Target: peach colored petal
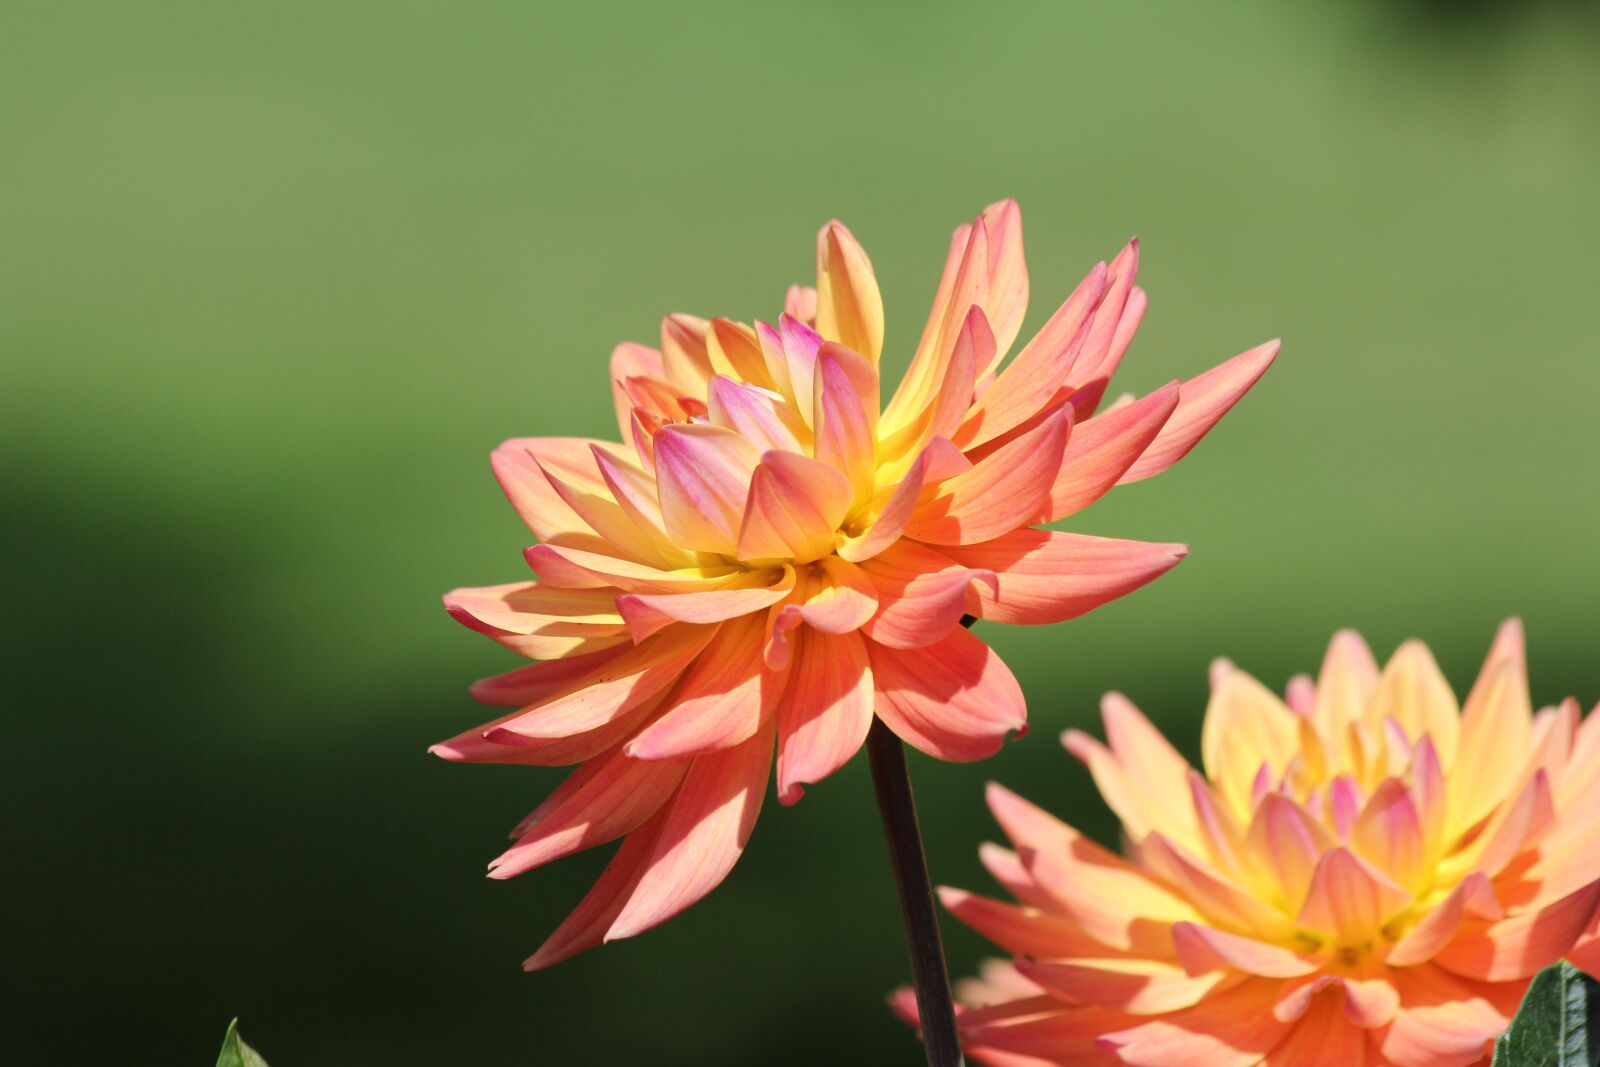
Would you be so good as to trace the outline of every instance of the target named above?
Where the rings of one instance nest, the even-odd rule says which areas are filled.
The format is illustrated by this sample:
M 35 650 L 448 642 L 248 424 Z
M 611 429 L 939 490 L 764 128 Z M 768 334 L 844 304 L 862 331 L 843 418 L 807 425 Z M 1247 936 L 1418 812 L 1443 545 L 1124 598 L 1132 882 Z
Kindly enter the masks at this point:
M 789 596 L 795 584 L 795 571 L 786 565 L 744 573 L 715 588 L 691 592 L 654 594 L 632 593 L 616 597 L 616 608 L 624 619 L 635 641 L 641 642 L 668 626 L 680 622 L 695 624 L 716 623 L 762 611 Z
M 864 743 L 873 715 L 873 680 L 864 640 L 855 633 L 833 634 L 815 632 L 797 635 L 790 673 L 790 683 L 778 710 L 778 796 L 781 804 L 793 804 L 802 797 L 804 784 L 819 782 L 848 761 Z
M 639 732 L 623 749 L 627 754 L 642 760 L 660 760 L 701 754 L 733 747 L 752 737 L 781 697 L 787 677 L 765 667 L 762 657 L 765 623 L 761 616 L 749 616 L 722 627 L 682 677 L 663 714 Z
M 1460 883 L 1414 926 L 1395 942 L 1385 958 L 1385 963 L 1392 967 L 1414 966 L 1429 961 L 1455 937 L 1463 918 L 1465 905 L 1469 897 L 1493 899 L 1493 888 L 1483 874 L 1474 873 Z
M 655 435 L 655 457 L 660 507 L 667 533 L 674 543 L 692 550 L 733 555 L 752 476 L 760 455 L 750 443 L 732 430 L 706 424 L 667 426 Z
M 597 473 L 590 474 L 594 467 L 591 447 L 614 449 L 618 446 L 580 438 L 518 438 L 505 441 L 492 453 L 491 462 L 494 473 L 509 501 L 527 526 L 542 540 L 572 534 L 592 534 L 592 530 L 560 497 L 547 479 L 540 465 L 570 477 L 581 484 L 587 480 L 599 481 Z
M 1458 741 L 1460 710 L 1455 696 L 1428 648 L 1421 641 L 1411 640 L 1402 645 L 1385 666 L 1362 719 L 1374 729 L 1388 717 L 1399 723 L 1411 739 L 1429 735 L 1444 766 L 1451 766 L 1455 759 Z
M 1521 777 L 1523 762 L 1528 753 L 1532 710 L 1528 689 L 1521 623 L 1514 618 L 1502 626 L 1481 672 L 1462 708 L 1460 745 L 1453 765 L 1449 765 L 1449 804 L 1446 835 L 1451 838 L 1473 826 L 1508 795 Z
M 1142 865 L 1179 890 L 1182 896 L 1212 925 L 1241 932 L 1248 931 L 1275 938 L 1286 936 L 1290 931 L 1289 923 L 1280 912 L 1258 899 L 1192 853 L 1178 845 L 1159 832 L 1153 832 L 1140 843 L 1139 854 Z
M 857 353 L 830 342 L 824 344 L 819 351 L 813 390 L 816 459 L 846 476 L 855 490 L 855 506 L 861 506 L 871 499 L 874 486 L 878 408 L 878 382 L 875 368 Z
M 1260 378 L 1275 359 L 1281 342 L 1273 341 L 1243 353 L 1182 384 L 1179 405 L 1152 443 L 1118 480 L 1118 484 L 1128 484 L 1163 472 L 1187 454 Z
M 997 438 L 1027 422 L 1042 411 L 1060 403 L 1056 397 L 1074 360 L 1082 350 L 1095 309 L 1105 293 L 1106 279 L 1105 264 L 1098 264 L 1038 333 L 1002 371 L 992 386 L 981 395 L 951 439 L 963 448 L 973 448 Z
M 1108 954 L 1105 946 L 1087 935 L 1072 919 L 1030 906 L 1018 905 L 947 887 L 939 887 L 938 894 L 941 904 L 960 920 L 1003 949 L 1016 955 L 1043 958 L 1073 958 Z
M 444 596 L 444 603 L 451 616 L 470 628 L 485 633 L 539 634 L 559 636 L 611 635 L 622 622 L 615 605 L 616 593 L 608 589 L 565 589 L 548 587 L 536 582 L 521 582 L 484 587 L 456 589 Z
M 895 649 L 921 647 L 942 639 L 958 625 L 965 612 L 970 590 L 979 585 L 994 590 L 997 578 L 992 571 L 966 568 L 942 553 L 913 541 L 901 540 L 860 566 L 875 585 L 879 607 L 877 613 L 862 629 L 868 638 Z
M 1153 441 L 1179 403 L 1179 384 L 1173 382 L 1130 404 L 1108 411 L 1086 420 L 1076 427 L 1067 446 L 1046 504 L 1033 519 L 1039 522 L 1053 522 L 1082 510 L 1105 494 Z
M 1171 569 L 1186 556 L 1188 546 L 1113 539 L 1062 531 L 1039 530 L 1024 527 L 976 544 L 943 547 L 942 551 L 968 568 L 991 571 L 998 577 L 998 592 L 979 591 L 976 613 L 982 618 L 1003 623 L 1040 625 L 1072 619 L 1131 592 Z
M 688 760 L 651 763 L 633 759 L 618 751 L 579 766 L 520 826 L 517 843 L 490 863 L 490 878 L 506 879 L 579 850 L 600 845 L 635 830 L 656 813 L 676 791 L 688 768 Z
M 665 378 L 681 396 L 699 396 L 704 394 L 705 387 L 712 374 L 706 343 L 706 338 L 710 325 L 705 319 L 679 313 L 666 316 L 661 325 L 661 355 Z
M 1158 1015 L 1190 1007 L 1215 991 L 1228 977 L 1220 972 L 1192 975 L 1179 966 L 1165 961 L 1131 958 L 1067 959 L 1042 960 L 1022 959 L 1016 960 L 1016 968 L 1021 975 L 1053 995 L 1073 1003 L 1094 1005 L 1137 1015 Z
M 982 308 L 993 327 L 996 351 L 987 364 L 981 362 L 977 369 L 979 378 L 992 371 L 994 360 L 1009 350 L 1019 332 L 1025 313 L 1029 295 L 1029 286 L 1024 254 L 1020 207 L 1013 198 L 988 205 L 981 215 L 988 238 L 988 270 Z
M 1341 945 L 1362 945 L 1372 940 L 1381 927 L 1411 902 L 1411 895 L 1381 872 L 1346 848 L 1339 847 L 1325 853 L 1318 862 L 1305 901 L 1296 920 L 1297 925 L 1334 940 Z
M 912 539 L 942 545 L 968 545 L 991 540 L 1026 522 L 1037 510 L 1060 468 L 1070 429 L 1070 417 L 1063 411 L 978 462 L 971 470 L 945 481 L 918 503 L 904 534 Z
M 813 287 L 798 285 L 791 285 L 786 292 L 784 306 L 784 313 L 804 323 L 812 323 L 815 319 L 817 308 L 817 292 Z
M 958 1020 L 964 1049 L 974 1061 L 989 1067 L 1051 1067 L 1062 1064 L 1087 1067 L 1116 1064 L 1118 1060 L 1097 1046 L 1097 1037 L 1107 1029 L 1125 1024 L 1135 1018 L 1107 1009 L 1068 1005 L 1047 996 L 963 1012 Z
M 921 436 L 923 440 L 932 436 L 951 437 L 972 406 L 977 380 L 982 369 L 994 361 L 996 350 L 996 339 L 981 307 L 974 306 L 969 311 L 957 336 L 948 367 L 938 386 L 927 413 Z
M 1379 670 L 1370 650 L 1363 638 L 1353 630 L 1342 630 L 1336 634 L 1330 643 L 1317 680 L 1316 697 L 1312 718 L 1323 739 L 1340 738 L 1347 724 L 1361 719 L 1378 684 Z
M 1476 990 L 1429 965 L 1392 970 L 1393 980 L 1401 1000 L 1400 1010 L 1392 1023 L 1374 1034 L 1382 1058 L 1398 1067 L 1467 1067 L 1481 1062 L 1486 1057 L 1486 1044 L 1504 1029 L 1509 1020 Z
M 1253 975 L 1271 978 L 1289 978 L 1312 974 L 1319 969 L 1319 963 L 1304 958 L 1280 946 L 1241 935 L 1190 922 L 1178 922 L 1172 928 L 1173 943 L 1178 959 L 1188 974 L 1201 975 L 1223 968 L 1231 968 Z
M 781 404 L 770 394 L 754 386 L 719 375 L 712 379 L 708 398 L 708 414 L 711 424 L 736 431 L 762 452 L 777 450 L 793 453 L 806 451 L 800 436 L 807 435 L 803 424 L 791 424 L 790 407 Z
M 707 335 L 707 352 L 712 368 L 716 375 L 750 383 L 759 387 L 769 387 L 773 384 L 767 373 L 767 363 L 755 331 L 750 327 L 725 318 L 712 319 L 711 328 Z
M 1245 847 L 1252 862 L 1258 869 L 1271 872 L 1276 894 L 1281 895 L 1281 906 L 1297 912 L 1305 901 L 1320 857 L 1338 843 L 1324 826 L 1295 801 L 1280 794 L 1272 793 L 1264 797 L 1256 808 L 1245 838 Z
M 883 412 L 883 422 L 891 432 L 913 423 L 925 411 L 942 380 L 961 326 L 972 306 L 982 306 L 986 297 L 989 258 L 987 225 L 981 217 L 972 224 L 959 227 L 953 236 L 951 248 L 927 324 L 907 371 Z
M 1289 1026 L 1275 1019 L 1271 1009 L 1277 982 L 1254 978 L 1185 1010 L 1154 1018 L 1137 1025 L 1102 1035 L 1100 1046 L 1117 1053 L 1124 1062 L 1141 1067 L 1252 1067 L 1287 1034 Z
M 837 557 L 829 557 L 806 571 L 805 580 L 797 587 L 791 602 L 774 609 L 768 645 L 783 641 L 787 633 L 802 623 L 822 632 L 840 634 L 852 632 L 866 624 L 878 609 L 875 586 L 861 569 Z
M 736 581 L 742 572 L 731 566 L 699 567 L 671 570 L 664 570 L 602 554 L 560 545 L 536 544 L 525 549 L 524 555 L 529 565 L 543 580 L 545 585 L 556 588 L 591 589 L 612 586 L 619 590 L 649 593 L 693 592 L 714 589 Z
M 473 698 L 484 704 L 507 707 L 522 707 L 558 694 L 583 678 L 598 677 L 602 667 L 624 653 L 627 649 L 619 647 L 592 654 L 570 656 L 554 661 L 533 663 L 513 671 L 483 679 L 473 685 L 469 691 Z
M 989 804 L 1008 836 L 1017 845 L 1021 858 L 1036 884 L 1049 895 L 1056 909 L 1076 923 L 1083 932 L 1109 948 L 1121 951 L 1134 950 L 1159 958 L 1170 951 L 1170 923 L 1201 918 L 1191 905 L 1151 877 L 1000 786 L 991 783 L 987 793 Z
M 666 689 L 705 647 L 718 630 L 714 626 L 681 628 L 681 632 L 664 633 L 606 662 L 595 675 L 590 675 L 553 698 L 532 704 L 488 733 L 488 740 L 507 744 L 565 737 L 592 730 L 637 708 Z
M 665 371 L 660 352 L 645 345 L 632 342 L 624 342 L 613 349 L 610 364 L 613 400 L 620 433 L 624 442 L 631 445 L 632 411 L 635 404 L 624 384 L 627 379 L 636 377 L 665 378 Z
M 1502 982 L 1528 978 L 1568 952 L 1593 919 L 1600 896 L 1600 882 L 1595 882 L 1554 902 L 1494 922 L 1478 919 L 1464 919 L 1456 937 L 1433 957 L 1437 965 L 1457 975 L 1489 982 Z
M 992 842 L 980 843 L 978 851 L 980 863 L 990 875 L 1023 904 L 1042 909 L 1054 909 L 1053 901 L 1033 880 L 1017 852 Z
M 1357 819 L 1350 835 L 1350 842 L 1357 853 L 1387 873 L 1402 886 L 1414 887 L 1431 878 L 1420 816 L 1410 791 L 1405 782 L 1397 778 L 1388 778 L 1375 790 Z
M 1226 671 L 1216 683 L 1203 721 L 1201 742 L 1204 770 L 1236 814 L 1247 819 L 1253 806 L 1251 792 L 1258 770 L 1264 765 L 1281 772 L 1299 749 L 1298 719 L 1276 695 L 1241 670 Z
M 884 333 L 884 317 L 880 293 L 869 259 L 855 238 L 842 223 L 833 220 L 821 229 L 817 241 L 816 328 L 823 336 L 839 342 L 876 363 L 881 353 Z
M 824 339 L 804 321 L 789 314 L 780 317 L 778 328 L 779 339 L 782 346 L 791 396 L 805 426 L 809 429 L 815 425 L 813 404 L 814 400 L 816 367 L 819 353 Z
M 758 816 L 772 765 L 773 732 L 769 727 L 736 747 L 694 758 L 675 799 L 663 810 L 664 820 L 640 876 L 604 935 L 607 941 L 632 936 L 659 924 L 700 899 L 724 879 L 742 852 Z
M 1108 270 L 1107 290 L 1081 354 L 1066 378 L 1066 384 L 1074 390 L 1095 389 L 1096 393 L 1102 392 L 1114 373 L 1131 337 L 1131 329 L 1118 331 L 1134 289 L 1139 264 L 1139 242 L 1135 237 L 1113 259 Z M 1136 326 L 1138 321 L 1136 316 L 1129 326 Z
M 694 557 L 672 544 L 666 533 L 659 506 L 654 476 L 629 462 L 592 445 L 593 459 L 607 489 L 620 508 L 645 535 L 655 542 L 668 561 L 665 565 L 670 569 L 690 565 Z
M 664 807 L 651 820 L 628 835 L 599 878 L 576 908 L 523 964 L 526 971 L 543 970 L 603 941 L 607 930 L 624 907 L 648 868 L 649 861 L 671 810 Z
M 833 553 L 837 540 L 837 530 L 852 501 L 852 484 L 839 471 L 816 460 L 790 452 L 771 451 L 764 454 L 751 479 L 748 498 L 737 540 L 737 555 L 742 559 L 786 558 L 798 563 L 806 563 Z
M 1376 1052 L 1366 1032 L 1352 1025 L 1340 1010 L 1338 997 L 1330 995 L 1316 998 L 1316 1002 L 1260 1064 L 1265 1067 L 1377 1067 Z
M 855 536 L 846 538 L 839 547 L 838 554 L 846 560 L 859 563 L 872 558 L 899 540 L 911 518 L 935 454 L 941 446 L 935 442 L 917 456 L 876 517 L 866 529 Z
M 997 751 L 1008 734 L 1025 728 L 1026 710 L 1022 692 L 1008 668 L 986 644 L 966 630 L 958 628 L 936 643 L 916 649 L 893 649 L 870 642 L 868 646 L 877 694 L 877 713 L 900 738 L 935 758 L 964 762 L 984 758 Z

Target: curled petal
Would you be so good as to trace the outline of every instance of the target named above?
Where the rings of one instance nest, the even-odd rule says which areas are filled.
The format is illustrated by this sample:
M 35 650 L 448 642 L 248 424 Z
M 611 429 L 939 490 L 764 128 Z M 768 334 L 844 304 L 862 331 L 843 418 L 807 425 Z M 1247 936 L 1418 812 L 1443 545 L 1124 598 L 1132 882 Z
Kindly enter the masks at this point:
M 742 559 L 791 558 L 797 563 L 806 563 L 832 553 L 837 543 L 837 530 L 851 504 L 853 489 L 847 478 L 836 469 L 818 461 L 790 452 L 772 451 L 765 454 L 751 479 L 748 499 L 738 537 L 737 554 Z
M 818 782 L 843 765 L 863 745 L 873 716 L 873 679 L 863 639 L 857 633 L 831 634 L 815 632 L 799 635 L 792 657 L 790 681 L 778 714 L 778 794 L 781 804 L 793 804 L 803 796 L 803 784 Z
M 993 572 L 997 578 L 997 589 L 979 591 L 976 615 L 982 618 L 1005 623 L 1039 625 L 1072 619 L 1131 592 L 1174 567 L 1187 553 L 1187 546 L 1103 538 L 1068 532 L 1019 528 L 978 544 L 946 546 L 941 550 L 952 559 L 972 569 Z
M 905 531 L 907 537 L 934 544 L 965 545 L 991 540 L 1026 523 L 1049 492 L 1060 468 L 1070 429 L 1070 418 L 1064 410 L 981 460 L 970 470 L 942 483 L 916 507 Z
M 1069 441 L 1046 502 L 1034 519 L 1040 522 L 1052 522 L 1078 512 L 1100 498 L 1115 484 L 1151 443 L 1177 407 L 1180 398 L 1177 382 L 1169 384 L 1134 402 L 1102 413 L 1077 425 Z
M 966 630 L 958 628 L 936 643 L 916 649 L 893 649 L 874 643 L 868 645 L 878 698 L 877 713 L 900 738 L 935 758 L 964 762 L 984 758 L 997 752 L 1007 735 L 1026 726 L 1026 709 L 1021 690 L 1008 668 L 986 644 Z
M 936 642 L 956 628 L 965 613 L 970 591 L 980 586 L 993 591 L 997 585 L 994 572 L 964 567 L 940 552 L 912 541 L 901 540 L 861 566 L 875 586 L 879 605 L 877 613 L 863 629 L 867 636 L 878 643 L 895 648 L 916 648 Z
M 672 425 L 655 434 L 655 456 L 660 507 L 667 533 L 675 544 L 692 550 L 733 555 L 752 476 L 760 455 L 746 439 L 732 430 L 706 424 Z

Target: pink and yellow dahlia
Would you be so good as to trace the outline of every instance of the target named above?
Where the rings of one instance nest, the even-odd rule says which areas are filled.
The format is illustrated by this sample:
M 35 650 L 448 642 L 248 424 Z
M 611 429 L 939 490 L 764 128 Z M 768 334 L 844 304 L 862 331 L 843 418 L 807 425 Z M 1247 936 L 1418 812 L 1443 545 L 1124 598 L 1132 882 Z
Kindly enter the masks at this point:
M 869 259 L 849 231 L 835 221 L 819 232 L 817 289 L 792 288 L 776 325 L 668 316 L 658 349 L 626 343 L 614 351 L 610 371 L 622 443 L 570 438 L 510 439 L 492 455 L 498 481 L 539 542 L 525 551 L 536 580 L 451 592 L 444 601 L 455 618 L 536 662 L 474 686 L 476 699 L 515 710 L 434 747 L 446 760 L 578 767 L 515 831 L 516 843 L 490 866 L 504 879 L 583 848 L 624 839 L 600 881 L 526 965 L 539 969 L 592 945 L 642 932 L 693 903 L 722 880 L 738 858 L 759 812 L 775 754 L 779 801 L 790 804 L 858 751 L 876 714 L 903 740 L 942 760 L 982 759 L 1025 725 L 1024 697 L 1006 666 L 960 623 L 964 615 L 1028 625 L 1066 620 L 1131 591 L 1178 563 L 1185 546 L 1108 539 L 1038 528 L 1078 512 L 1115 486 L 1160 473 L 1184 455 L 1267 369 L 1278 345 L 1257 347 L 1193 379 L 1096 411 L 1145 311 L 1134 243 L 1090 274 L 1009 364 L 1001 362 L 1020 330 L 1028 292 L 1018 205 L 1007 200 L 956 231 L 930 317 L 900 386 L 880 403 L 883 308 Z
M 981 858 L 1016 904 L 947 888 L 940 893 L 948 909 L 1014 956 L 965 986 L 960 1028 L 972 1058 L 996 1067 L 1125 1062 L 1152 1067 L 1310 1067 L 1323 1064 L 1457 1067 L 1484 1062 L 1536 971 L 1565 955 L 1593 967 L 1593 948 L 1574 950 L 1600 902 L 1600 716 L 1581 720 L 1576 701 L 1532 712 L 1520 623 L 1505 623 L 1471 692 L 1461 707 L 1424 644 L 1407 642 L 1380 672 L 1359 635 L 1336 635 L 1317 679 L 1295 678 L 1284 701 L 1226 660 L 1216 663 L 1201 741 L 1203 771 L 1195 770 L 1127 699 L 1112 693 L 1103 703 L 1107 745 L 1074 730 L 1063 736 L 1123 824 L 1127 856 L 1116 856 L 1007 790 L 992 785 L 988 803 L 1015 850 L 985 845 Z

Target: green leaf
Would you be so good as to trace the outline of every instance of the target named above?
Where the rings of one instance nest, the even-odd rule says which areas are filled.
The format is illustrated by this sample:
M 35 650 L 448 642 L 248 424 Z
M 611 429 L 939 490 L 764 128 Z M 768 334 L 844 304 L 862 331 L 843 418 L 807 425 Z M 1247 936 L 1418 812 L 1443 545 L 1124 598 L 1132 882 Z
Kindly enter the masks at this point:
M 216 1067 L 269 1067 L 263 1057 L 241 1039 L 237 1031 L 238 1021 L 236 1017 L 228 1027 Z
M 1600 1062 L 1600 984 L 1564 960 L 1537 973 L 1508 1029 L 1496 1042 L 1492 1067 L 1596 1067 Z

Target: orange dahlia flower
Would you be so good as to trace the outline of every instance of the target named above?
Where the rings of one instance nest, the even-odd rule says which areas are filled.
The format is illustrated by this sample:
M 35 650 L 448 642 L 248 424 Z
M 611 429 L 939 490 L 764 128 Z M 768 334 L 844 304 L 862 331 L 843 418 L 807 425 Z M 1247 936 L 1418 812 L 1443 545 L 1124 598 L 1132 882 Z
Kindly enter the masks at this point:
M 1083 509 L 1114 486 L 1158 474 L 1184 455 L 1267 369 L 1278 345 L 1257 347 L 1195 378 L 1095 413 L 1144 311 L 1135 244 L 1093 271 L 1013 360 L 1001 363 L 1021 327 L 1028 291 L 1018 206 L 1007 200 L 957 230 L 929 320 L 900 386 L 880 405 L 884 312 L 867 254 L 837 221 L 819 232 L 817 289 L 792 288 L 776 325 L 668 316 L 658 349 L 623 343 L 612 355 L 611 378 L 622 442 L 536 437 L 506 441 L 492 456 L 499 483 L 540 542 L 525 551 L 536 580 L 451 592 L 444 601 L 455 618 L 537 663 L 475 685 L 475 698 L 516 710 L 433 747 L 446 760 L 578 767 L 515 831 L 516 843 L 490 866 L 504 879 L 579 849 L 624 839 L 598 884 L 526 965 L 541 968 L 596 943 L 640 933 L 693 903 L 721 881 L 738 858 L 759 812 L 775 754 L 779 801 L 790 804 L 858 751 L 876 714 L 903 740 L 942 760 L 978 760 L 1026 725 L 1022 692 L 1003 662 L 960 624 L 964 615 L 1029 625 L 1069 619 L 1141 586 L 1179 562 L 1186 548 L 1037 529 Z
M 1424 644 L 1403 645 L 1380 673 L 1359 635 L 1336 635 L 1315 683 L 1303 676 L 1289 683 L 1286 702 L 1225 660 L 1216 663 L 1201 741 L 1203 772 L 1195 771 L 1127 699 L 1112 693 L 1102 703 L 1108 745 L 1071 730 L 1063 742 L 1084 763 L 1124 827 L 1128 858 L 1108 852 L 1021 798 L 992 785 L 988 803 L 1016 851 L 985 845 L 981 858 L 1018 904 L 942 889 L 946 908 L 1016 957 L 964 986 L 959 1026 L 972 1058 L 999 1067 L 1126 1062 L 1153 1067 L 1309 1067 L 1322 1064 L 1457 1067 L 1484 1062 L 1535 972 L 1573 950 L 1600 899 L 1600 717 L 1581 721 L 1576 701 L 1532 712 L 1519 623 L 1505 623 L 1464 706 L 1458 702 Z

